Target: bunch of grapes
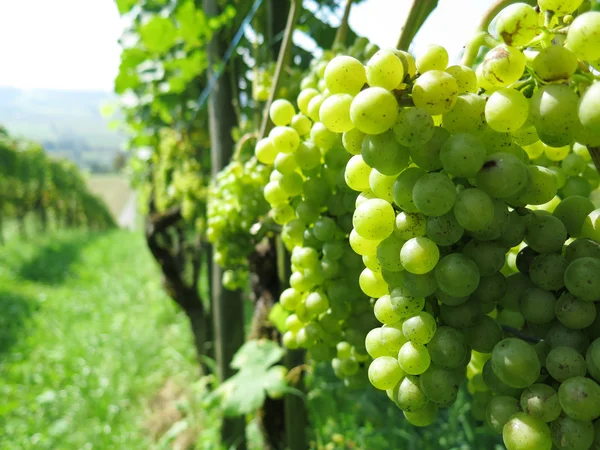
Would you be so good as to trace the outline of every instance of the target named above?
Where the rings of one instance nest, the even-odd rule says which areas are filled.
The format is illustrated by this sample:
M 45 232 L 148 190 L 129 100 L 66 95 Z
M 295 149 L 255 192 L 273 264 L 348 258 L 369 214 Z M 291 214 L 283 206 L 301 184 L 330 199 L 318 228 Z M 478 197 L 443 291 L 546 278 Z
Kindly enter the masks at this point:
M 222 280 L 224 287 L 231 290 L 245 287 L 248 283 L 248 255 L 253 251 L 255 243 L 250 234 L 252 227 L 266 215 L 269 209 L 262 193 L 262 188 L 269 180 L 269 169 L 254 158 L 250 158 L 246 163 L 234 160 L 223 169 L 209 187 L 207 209 L 207 226 L 206 233 L 207 239 L 214 245 L 214 260 L 225 269 Z
M 275 102 L 270 112 L 276 127 L 255 149 L 258 160 L 275 166 L 264 192 L 274 220 L 283 226 L 282 237 L 292 252 L 291 288 L 282 294 L 282 305 L 292 311 L 283 343 L 290 348 L 301 346 L 330 357 L 335 340 L 339 341 L 333 367 L 341 376 L 355 372 L 356 363 L 373 357 L 367 373 L 373 386 L 386 392 L 413 425 L 426 426 L 434 422 L 439 408 L 451 406 L 468 374 L 470 391 L 477 394 L 474 409 L 504 440 L 508 450 L 587 449 L 600 442 L 600 322 L 596 308 L 600 298 L 600 212 L 588 197 L 599 181 L 588 154 L 600 145 L 600 84 L 590 62 L 600 61 L 600 12 L 577 12 L 582 0 L 540 0 L 538 10 L 521 2 L 505 8 L 496 20 L 495 45 L 475 71 L 463 65 L 449 66 L 446 49 L 433 45 L 415 61 L 410 54 L 393 49 L 376 51 L 365 65 L 352 56 L 339 55 L 316 64 L 298 97 L 299 115 L 288 101 Z M 363 346 L 349 337 L 371 320 L 362 313 L 370 307 L 380 325 L 368 332 Z M 362 261 L 360 270 L 348 251 L 346 241 Z M 354 199 L 344 185 L 359 194 Z

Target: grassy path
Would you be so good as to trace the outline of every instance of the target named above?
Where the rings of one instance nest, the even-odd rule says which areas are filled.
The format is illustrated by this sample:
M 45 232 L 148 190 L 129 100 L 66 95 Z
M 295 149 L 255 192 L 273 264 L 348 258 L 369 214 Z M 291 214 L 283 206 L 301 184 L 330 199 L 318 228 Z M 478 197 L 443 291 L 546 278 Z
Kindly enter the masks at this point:
M 191 342 L 186 320 L 163 294 L 159 285 L 159 277 L 140 235 L 123 230 L 100 235 L 72 232 L 32 239 L 26 243 L 14 240 L 0 250 L 0 450 L 55 449 L 119 449 L 134 450 L 151 448 L 145 424 L 145 402 L 170 376 L 195 370 Z

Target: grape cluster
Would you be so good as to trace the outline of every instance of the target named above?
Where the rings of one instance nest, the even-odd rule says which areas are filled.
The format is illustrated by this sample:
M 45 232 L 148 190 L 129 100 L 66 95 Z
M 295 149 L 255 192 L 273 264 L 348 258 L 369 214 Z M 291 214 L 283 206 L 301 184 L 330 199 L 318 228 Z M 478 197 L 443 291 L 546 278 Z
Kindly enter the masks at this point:
M 581 0 L 540 0 L 540 12 L 523 2 L 508 6 L 497 17 L 493 47 L 475 71 L 464 65 L 449 66 L 446 49 L 433 45 L 416 60 L 406 52 L 386 48 L 373 53 L 365 66 L 353 56 L 338 55 L 318 65 L 298 96 L 299 116 L 290 102 L 274 102 L 270 115 L 277 126 L 255 149 L 258 160 L 275 168 L 264 191 L 274 220 L 283 225 L 282 237 L 292 250 L 292 287 L 281 296 L 282 305 L 292 311 L 284 341 L 287 347 L 303 346 L 330 355 L 333 342 L 338 341 L 334 368 L 340 376 L 353 373 L 365 350 L 372 359 L 367 373 L 372 386 L 386 391 L 412 425 L 428 426 L 436 419 L 439 408 L 451 406 L 465 377 L 475 398 L 472 411 L 503 437 L 508 450 L 589 449 L 600 436 L 600 348 L 600 318 L 596 308 L 600 297 L 600 212 L 588 197 L 599 181 L 586 150 L 600 145 L 600 84 L 587 61 L 600 61 L 600 12 L 577 12 Z M 370 304 L 379 325 L 367 333 L 364 347 L 348 337 L 351 331 L 362 330 L 370 318 L 360 316 Z M 360 270 L 347 250 L 346 241 L 362 261 Z M 343 184 L 358 194 L 355 201 Z
M 222 267 L 227 268 L 223 273 L 222 282 L 225 288 L 232 290 L 245 287 L 248 283 L 248 255 L 253 251 L 255 242 L 251 239 L 250 233 L 251 227 L 267 214 L 269 207 L 262 194 L 262 188 L 269 180 L 269 169 L 261 164 L 254 158 L 250 158 L 246 163 L 234 160 L 225 167 L 209 185 L 207 209 L 207 226 L 206 233 L 207 239 L 214 245 L 214 259 Z

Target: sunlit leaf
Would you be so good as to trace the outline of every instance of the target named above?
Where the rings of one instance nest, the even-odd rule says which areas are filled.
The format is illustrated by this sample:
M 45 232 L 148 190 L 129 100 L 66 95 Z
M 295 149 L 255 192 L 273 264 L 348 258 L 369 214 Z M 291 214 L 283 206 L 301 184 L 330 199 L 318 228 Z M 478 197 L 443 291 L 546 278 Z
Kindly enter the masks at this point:
M 177 32 L 174 23 L 169 19 L 156 16 L 140 27 L 139 32 L 143 43 L 150 52 L 163 53 L 170 49 L 176 41 Z
M 125 14 L 131 10 L 136 4 L 138 0 L 116 0 L 117 7 L 119 12 L 121 15 Z

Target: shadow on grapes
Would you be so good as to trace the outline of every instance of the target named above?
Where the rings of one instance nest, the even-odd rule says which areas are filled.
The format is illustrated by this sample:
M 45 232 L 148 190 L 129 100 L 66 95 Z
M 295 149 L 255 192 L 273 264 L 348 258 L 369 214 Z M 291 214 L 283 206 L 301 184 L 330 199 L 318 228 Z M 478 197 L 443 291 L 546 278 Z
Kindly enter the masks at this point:
M 413 450 L 468 449 L 503 449 L 501 436 L 492 434 L 482 423 L 474 419 L 471 413 L 472 399 L 465 386 L 461 388 L 457 400 L 453 406 L 446 410 L 440 410 L 440 416 L 435 424 L 425 428 L 418 428 L 408 423 L 404 418 L 400 409 L 390 402 L 385 393 L 374 389 L 368 384 L 359 389 L 349 390 L 342 381 L 336 378 L 330 366 L 325 363 L 320 363 L 316 367 L 313 375 L 306 378 L 309 389 L 308 404 L 310 419 L 315 434 L 311 437 L 315 448 L 329 450 L 354 449 L 384 450 L 395 449 Z

